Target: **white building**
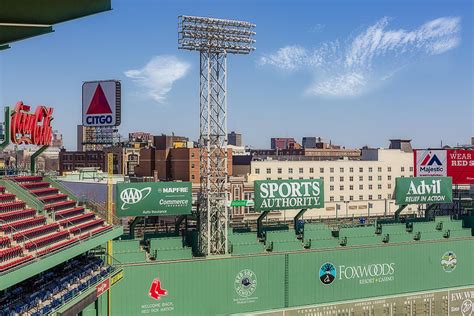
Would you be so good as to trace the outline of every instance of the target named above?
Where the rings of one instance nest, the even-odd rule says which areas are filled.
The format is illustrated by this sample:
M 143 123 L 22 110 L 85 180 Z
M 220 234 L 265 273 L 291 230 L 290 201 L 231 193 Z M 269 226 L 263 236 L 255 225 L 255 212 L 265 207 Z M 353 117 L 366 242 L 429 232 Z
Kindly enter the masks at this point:
M 395 178 L 400 177 L 408 177 L 413 176 L 413 153 L 409 151 L 403 151 L 399 149 L 362 149 L 361 160 L 304 161 L 285 161 L 273 160 L 251 161 L 251 172 L 248 177 L 249 183 L 258 180 L 298 179 L 315 179 L 320 178 L 324 180 L 324 191 L 325 207 L 321 209 L 311 209 L 305 213 L 304 217 L 336 217 L 336 212 L 339 217 L 376 215 L 393 215 L 397 208 L 394 200 Z M 294 216 L 299 210 L 290 210 L 285 212 L 284 216 L 288 218 Z M 413 212 L 417 210 L 417 206 L 409 206 L 402 213 Z

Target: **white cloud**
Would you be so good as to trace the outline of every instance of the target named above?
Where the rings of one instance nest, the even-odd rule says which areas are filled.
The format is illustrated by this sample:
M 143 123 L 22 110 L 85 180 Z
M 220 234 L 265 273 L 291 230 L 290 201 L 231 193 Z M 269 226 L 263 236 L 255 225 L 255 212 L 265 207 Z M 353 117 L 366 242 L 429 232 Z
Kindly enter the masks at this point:
M 353 97 L 361 94 L 376 86 L 381 82 L 389 79 L 401 68 L 419 58 L 425 56 L 442 54 L 458 46 L 460 42 L 461 19 L 457 17 L 443 17 L 429 21 L 417 28 L 412 30 L 399 29 L 387 30 L 391 19 L 384 17 L 354 37 L 347 40 L 345 45 L 341 45 L 336 41 L 325 43 L 314 49 L 308 49 L 298 45 L 288 46 L 281 48 L 275 53 L 261 56 L 259 60 L 260 65 L 270 65 L 285 71 L 308 71 L 313 74 L 314 80 L 306 89 L 306 94 L 331 97 Z
M 190 67 L 189 63 L 179 60 L 176 56 L 159 55 L 152 58 L 143 68 L 125 71 L 124 75 L 131 79 L 143 89 L 148 97 L 160 103 L 164 102 L 168 93 L 172 88 L 173 83 L 183 77 L 188 73 Z

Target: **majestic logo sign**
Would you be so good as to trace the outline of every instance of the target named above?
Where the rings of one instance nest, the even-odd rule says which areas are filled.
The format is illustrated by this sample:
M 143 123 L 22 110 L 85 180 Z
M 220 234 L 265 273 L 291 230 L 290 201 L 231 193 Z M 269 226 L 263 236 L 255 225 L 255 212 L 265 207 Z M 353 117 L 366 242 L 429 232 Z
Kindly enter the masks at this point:
M 109 279 L 107 279 L 105 280 L 96 286 L 96 293 L 97 297 L 101 296 L 102 294 L 108 290 L 109 290 L 110 286 L 110 282 Z
M 167 290 L 163 289 L 162 289 L 160 280 L 157 278 L 156 277 L 153 281 L 149 290 L 149 296 L 154 299 L 157 300 L 158 300 L 162 297 L 160 296 L 165 296 L 168 294 Z
M 457 258 L 455 253 L 451 251 L 448 251 L 442 256 L 441 260 L 441 264 L 443 268 L 444 271 L 449 273 L 455 270 L 457 263 Z
M 116 186 L 116 194 L 117 216 L 141 216 L 176 215 L 191 214 L 192 206 L 192 190 L 190 182 L 146 182 L 142 183 L 118 183 Z
M 24 104 L 20 101 L 16 105 L 11 117 L 10 122 L 11 122 L 10 127 L 11 141 L 16 144 L 39 145 L 51 145 L 52 139 L 52 129 L 51 124 L 53 108 L 48 108 L 44 106 L 38 106 L 34 113 L 29 113 L 30 109 L 30 106 Z
M 124 190 L 120 193 L 120 199 L 123 203 L 121 207 L 122 211 L 128 209 L 130 205 L 138 203 L 144 199 L 149 195 L 151 191 L 151 187 L 147 187 L 140 190 L 132 187 L 133 188 L 128 188 Z
M 401 205 L 407 204 L 446 203 L 452 202 L 452 187 L 451 178 L 447 177 L 424 177 L 416 178 L 410 177 L 412 178 L 396 178 L 396 204 Z
M 120 125 L 120 82 L 116 81 L 95 81 L 91 82 L 85 82 L 82 89 L 83 93 L 83 126 L 116 126 Z
M 257 287 L 257 278 L 254 272 L 248 269 L 244 269 L 237 274 L 234 281 L 234 287 L 237 294 L 242 297 L 246 298 L 251 296 L 255 291 Z
M 415 176 L 446 176 L 446 162 L 447 158 L 445 150 L 416 150 L 414 156 L 415 154 Z
M 320 280 L 323 284 L 331 284 L 336 278 L 337 274 L 335 266 L 331 263 L 324 263 L 320 268 L 319 272 L 319 276 Z
M 254 181 L 255 200 L 255 210 L 260 211 L 280 210 L 289 209 L 321 208 L 324 207 L 324 190 L 322 180 L 317 179 L 315 180 L 276 180 Z

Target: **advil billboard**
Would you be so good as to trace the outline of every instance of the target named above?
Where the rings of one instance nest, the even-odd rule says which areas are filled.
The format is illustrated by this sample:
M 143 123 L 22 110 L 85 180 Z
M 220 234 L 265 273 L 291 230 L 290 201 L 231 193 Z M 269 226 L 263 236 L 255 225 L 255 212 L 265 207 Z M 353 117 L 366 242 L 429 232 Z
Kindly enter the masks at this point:
M 414 150 L 414 157 L 415 171 L 414 175 L 417 177 L 426 176 L 447 176 L 452 177 L 452 184 L 474 184 L 474 150 L 464 150 Z

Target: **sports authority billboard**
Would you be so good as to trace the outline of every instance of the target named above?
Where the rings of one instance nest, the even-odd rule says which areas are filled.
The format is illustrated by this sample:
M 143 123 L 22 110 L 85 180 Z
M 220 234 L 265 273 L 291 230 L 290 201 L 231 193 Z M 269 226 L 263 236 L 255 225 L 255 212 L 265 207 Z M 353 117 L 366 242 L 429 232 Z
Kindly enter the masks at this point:
M 94 81 L 84 82 L 82 88 L 82 112 L 83 118 L 81 123 L 85 126 L 119 126 L 121 122 L 121 85 L 119 81 L 113 80 L 107 81 Z
M 448 176 L 452 178 L 452 184 L 474 184 L 474 150 L 415 150 L 414 155 L 415 171 L 414 175 L 419 177 L 424 176 Z
M 142 183 L 118 183 L 116 187 L 116 212 L 117 216 L 151 216 L 191 214 L 192 206 L 192 188 L 190 182 L 146 182 Z
M 299 179 L 297 180 L 259 180 L 254 182 L 255 207 L 253 208 L 257 211 L 286 210 L 287 209 L 299 209 L 320 208 L 324 207 L 324 192 L 323 181 L 319 179 L 303 180 Z
M 431 204 L 448 203 L 452 202 L 452 182 L 450 177 L 409 177 L 407 178 L 396 178 L 396 183 L 395 196 L 397 205 L 414 204 Z

